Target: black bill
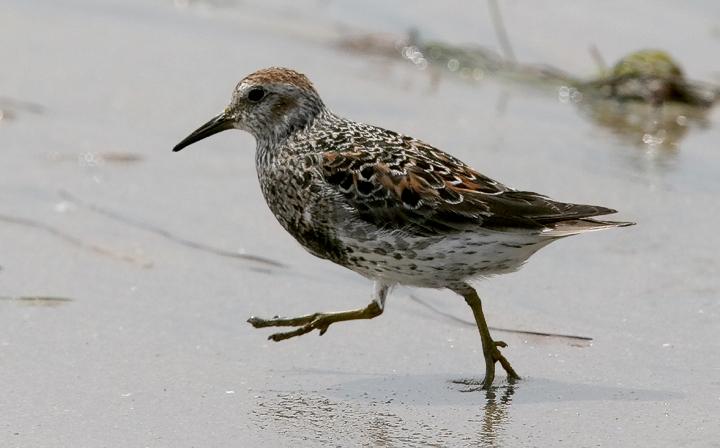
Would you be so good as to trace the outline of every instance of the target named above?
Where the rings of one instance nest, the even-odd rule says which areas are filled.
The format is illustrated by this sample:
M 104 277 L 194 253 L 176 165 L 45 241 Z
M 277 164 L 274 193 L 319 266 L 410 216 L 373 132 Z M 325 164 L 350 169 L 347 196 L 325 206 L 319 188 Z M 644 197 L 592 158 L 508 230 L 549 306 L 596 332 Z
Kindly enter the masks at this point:
M 224 111 L 196 130 L 173 148 L 173 151 L 176 152 L 194 143 L 217 133 L 233 128 L 234 119 L 225 111 Z

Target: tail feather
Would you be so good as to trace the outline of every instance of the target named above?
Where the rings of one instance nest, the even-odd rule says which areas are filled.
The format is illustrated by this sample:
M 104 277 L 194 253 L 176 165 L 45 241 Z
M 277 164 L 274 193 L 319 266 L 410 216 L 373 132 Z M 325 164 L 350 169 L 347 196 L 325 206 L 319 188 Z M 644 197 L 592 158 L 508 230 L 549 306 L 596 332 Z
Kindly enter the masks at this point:
M 557 222 L 547 225 L 547 229 L 542 233 L 547 236 L 558 237 L 563 237 L 591 231 L 601 230 L 616 227 L 625 227 L 635 225 L 635 222 L 603 221 L 588 218 L 576 219 Z

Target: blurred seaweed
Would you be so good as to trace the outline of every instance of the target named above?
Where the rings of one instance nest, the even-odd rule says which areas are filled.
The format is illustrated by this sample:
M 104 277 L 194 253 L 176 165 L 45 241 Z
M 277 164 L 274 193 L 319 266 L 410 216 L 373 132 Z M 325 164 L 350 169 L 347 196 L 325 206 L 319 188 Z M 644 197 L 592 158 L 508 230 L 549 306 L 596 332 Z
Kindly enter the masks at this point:
M 658 148 L 666 152 L 675 152 L 678 143 L 692 126 L 703 128 L 709 126 L 708 115 L 720 96 L 720 89 L 717 85 L 688 79 L 678 63 L 665 52 L 658 50 L 639 50 L 621 59 L 612 69 L 606 66 L 597 48 L 591 47 L 591 55 L 598 65 L 601 74 L 587 81 L 547 64 L 526 64 L 517 62 L 508 41 L 503 45 L 505 56 L 486 47 L 471 44 L 455 45 L 438 41 L 422 41 L 417 30 L 411 30 L 404 39 L 385 34 L 354 36 L 340 40 L 339 47 L 345 50 L 391 59 L 408 61 L 421 70 L 428 72 L 435 87 L 442 76 L 449 75 L 469 82 L 480 83 L 489 77 L 557 95 L 560 102 L 574 104 L 598 127 L 608 129 L 622 139 L 636 146 Z
M 448 75 L 470 82 L 481 82 L 491 75 L 497 78 L 538 87 L 550 87 L 555 90 L 561 86 L 578 82 L 567 73 L 547 64 L 524 64 L 506 58 L 501 54 L 486 47 L 473 44 L 455 45 L 439 41 L 421 41 L 418 31 L 413 29 L 403 38 L 386 34 L 357 35 L 341 39 L 337 44 L 341 49 L 367 55 L 411 62 L 418 69 L 426 71 L 433 77 Z
M 720 88 L 713 84 L 690 80 L 686 77 L 678 62 L 665 52 L 653 49 L 635 51 L 621 59 L 611 70 L 601 66 L 600 75 L 594 79 L 562 87 L 559 92 L 560 102 L 576 102 L 581 111 L 600 127 L 610 129 L 613 133 L 634 145 L 644 147 L 650 146 L 673 152 L 691 125 L 703 128 L 708 126 L 708 113 L 717 102 L 720 95 Z
M 658 105 L 666 103 L 677 103 L 692 107 L 703 108 L 710 108 L 716 101 L 720 92 L 716 86 L 688 80 L 678 62 L 665 52 L 653 49 L 646 49 L 629 54 L 617 63 L 612 70 L 604 70 L 599 78 L 586 82 L 579 83 L 577 87 L 582 90 L 604 99 L 613 99 L 619 101 L 635 101 Z

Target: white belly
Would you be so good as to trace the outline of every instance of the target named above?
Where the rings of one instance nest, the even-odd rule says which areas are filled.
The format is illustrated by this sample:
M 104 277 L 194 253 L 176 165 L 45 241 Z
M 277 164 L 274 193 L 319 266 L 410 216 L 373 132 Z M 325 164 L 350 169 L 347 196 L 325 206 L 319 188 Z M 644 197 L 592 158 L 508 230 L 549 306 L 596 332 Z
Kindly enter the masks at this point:
M 400 232 L 388 232 L 371 241 L 360 241 L 347 237 L 340 240 L 353 251 L 349 255 L 349 268 L 368 278 L 386 283 L 420 287 L 441 288 L 454 283 L 515 271 L 534 253 L 557 238 L 545 237 L 535 233 L 513 233 L 484 231 L 482 232 L 468 232 L 450 236 L 426 237 L 415 237 L 404 235 Z

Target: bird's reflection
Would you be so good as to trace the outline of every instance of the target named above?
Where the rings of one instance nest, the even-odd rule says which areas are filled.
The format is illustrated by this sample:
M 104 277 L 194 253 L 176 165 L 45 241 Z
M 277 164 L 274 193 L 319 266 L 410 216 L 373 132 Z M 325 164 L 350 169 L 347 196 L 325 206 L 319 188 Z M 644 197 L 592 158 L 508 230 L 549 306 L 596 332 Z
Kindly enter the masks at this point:
M 461 392 L 480 392 L 484 393 L 486 402 L 482 413 L 479 417 L 480 428 L 479 431 L 479 441 L 478 446 L 487 447 L 496 447 L 501 446 L 502 436 L 510 420 L 509 414 L 511 401 L 516 387 L 513 380 L 509 379 L 509 383 L 503 386 L 493 387 L 488 390 L 482 390 L 482 381 L 471 379 L 466 380 L 456 380 L 452 382 L 464 386 Z
M 503 388 L 501 393 L 497 390 L 492 389 L 485 391 L 486 397 L 486 403 L 483 416 L 483 422 L 480 434 L 481 446 L 494 447 L 499 445 L 502 433 L 505 429 L 509 420 L 509 414 L 511 398 L 515 391 L 515 385 L 509 384 Z
M 437 414 L 437 408 L 428 401 L 428 406 L 416 404 L 425 400 L 418 395 L 409 400 L 395 399 L 404 394 L 396 389 L 388 399 L 371 399 L 365 394 L 366 398 L 358 400 L 348 399 L 347 395 L 339 399 L 312 392 L 268 392 L 257 396 L 251 419 L 261 428 L 272 428 L 276 434 L 293 439 L 318 440 L 331 440 L 338 446 L 418 446 L 418 440 L 423 440 L 422 446 L 460 446 L 497 447 L 505 445 L 506 433 L 511 422 L 511 404 L 516 385 L 507 383 L 492 387 L 489 391 L 481 390 L 482 381 L 472 380 L 460 380 L 451 382 L 461 385 L 459 392 L 480 392 L 480 394 L 460 395 L 457 389 L 452 393 L 435 398 L 436 404 L 464 403 L 463 407 L 472 417 L 463 417 L 462 424 L 447 424 L 448 414 Z M 403 378 L 402 384 L 409 379 Z

